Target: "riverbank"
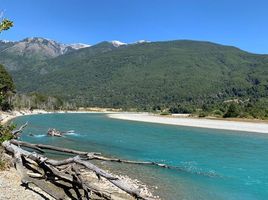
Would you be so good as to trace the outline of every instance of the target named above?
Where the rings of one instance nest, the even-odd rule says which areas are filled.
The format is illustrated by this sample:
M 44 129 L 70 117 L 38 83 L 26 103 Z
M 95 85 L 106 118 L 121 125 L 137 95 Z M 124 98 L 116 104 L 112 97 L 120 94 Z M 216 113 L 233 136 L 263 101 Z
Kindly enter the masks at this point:
M 19 116 L 30 115 L 42 114 L 65 113 L 106 113 L 108 117 L 116 119 L 154 123 L 167 124 L 171 125 L 184 126 L 215 129 L 229 130 L 250 132 L 263 133 L 268 133 L 268 122 L 260 120 L 248 120 L 237 118 L 233 119 L 211 118 L 194 118 L 187 114 L 166 115 L 162 115 L 150 113 L 143 113 L 121 112 L 108 110 L 104 109 L 92 110 L 65 111 L 47 111 L 38 109 L 40 110 L 24 110 L 8 112 L 0 112 L 0 120 L 2 124 L 4 124 L 15 118 Z
M 26 132 L 22 135 L 24 141 L 36 143 L 42 143 L 75 149 L 82 151 L 99 152 L 106 156 L 133 160 L 158 162 L 170 165 L 176 167 L 176 170 L 170 169 L 161 169 L 153 167 L 133 166 L 118 163 L 102 162 L 96 165 L 117 174 L 127 175 L 134 180 L 137 179 L 149 187 L 150 191 L 164 199 L 205 199 L 209 200 L 218 199 L 231 199 L 235 197 L 251 197 L 254 199 L 267 199 L 268 192 L 265 188 L 265 184 L 259 183 L 267 183 L 267 176 L 268 161 L 263 158 L 263 152 L 268 152 L 268 145 L 267 134 L 260 134 L 232 131 L 224 131 L 213 129 L 191 128 L 157 124 L 126 121 L 109 118 L 104 114 L 46 114 L 42 115 L 19 117 L 13 123 L 22 124 L 28 121 L 29 125 Z M 27 134 L 31 132 L 35 135 L 45 135 L 48 127 L 52 127 L 53 122 L 58 130 L 74 130 L 75 135 L 67 135 L 66 138 L 32 137 Z M 173 116 L 166 116 L 164 117 L 170 118 Z M 30 123 L 34 123 L 31 128 Z
M 104 109 L 98 109 L 84 110 L 80 110 L 74 111 L 70 110 L 64 111 L 65 110 L 59 111 L 48 111 L 40 109 L 36 109 L 34 110 L 21 110 L 17 111 L 17 110 L 9 112 L 1 112 L 0 110 L 0 120 L 1 124 L 5 124 L 11 120 L 17 117 L 22 116 L 30 115 L 45 114 L 62 113 L 106 113 L 108 114 L 113 113 L 117 113 L 117 111 L 115 111 Z
M 165 124 L 182 126 L 186 126 L 203 128 L 218 129 L 229 130 L 251 132 L 264 133 L 268 133 L 268 121 L 255 120 L 233 119 L 206 118 L 194 118 L 187 114 L 167 115 L 161 115 L 149 113 L 140 113 L 124 112 L 101 110 L 94 110 L 62 111 L 55 111 L 35 110 L 29 111 L 31 110 L 19 110 L 21 111 L 3 112 L 0 113 L 0 120 L 2 124 L 4 124 L 13 119 L 19 116 L 30 115 L 42 114 L 65 113 L 106 113 L 108 117 L 116 119 L 145 122 Z
M 55 198 L 52 198 L 37 187 L 32 188 L 32 190 L 28 189 L 28 190 L 21 186 L 21 179 L 15 168 L 12 167 L 8 169 L 3 171 L 0 171 L 0 199 L 15 200 L 23 200 L 27 199 L 36 200 L 41 200 L 45 199 L 52 200 Z
M 38 200 L 45 199 L 54 199 L 45 193 L 37 187 L 33 187 L 29 190 L 25 190 L 25 187 L 21 186 L 21 180 L 15 168 L 11 166 L 2 171 L 0 169 L 0 199 L 19 199 L 17 200 L 28 199 Z M 125 192 L 119 189 L 112 184 L 108 181 L 104 179 L 99 180 L 95 173 L 88 171 L 82 171 L 82 173 L 89 182 L 97 187 L 101 188 L 106 191 L 109 191 L 113 199 L 121 199 L 130 200 L 135 199 L 129 195 Z M 49 112 L 42 110 L 35 110 L 31 111 L 25 110 L 20 111 L 14 111 L 9 113 L 3 112 L 0 113 L 1 119 L 1 124 L 7 123 L 11 120 L 19 116 L 32 115 L 45 114 L 62 113 L 101 113 L 96 111 L 67 111 Z M 123 176 L 113 175 L 116 177 L 120 178 L 124 180 L 126 184 L 130 185 L 134 188 L 139 189 L 144 195 L 153 197 L 152 193 L 149 191 L 147 186 L 135 179 L 132 179 L 127 176 Z M 0 162 L 4 156 L 5 158 L 6 156 L 1 146 L 2 151 L 0 154 Z M 103 111 L 102 113 L 112 113 L 109 111 Z
M 26 190 L 25 187 L 21 186 L 21 179 L 18 173 L 11 163 L 12 163 L 12 158 L 6 154 L 5 154 L 3 149 L 0 145 L 0 161 L 3 166 L 3 167 L 0 171 L 0 199 L 9 199 L 11 200 L 16 199 L 21 200 L 25 199 L 40 200 L 44 199 L 53 200 L 51 197 L 37 187 L 33 187 L 30 189 Z M 29 111 L 20 111 L 4 112 L 0 112 L 0 118 L 1 124 L 5 124 L 9 122 L 11 120 L 19 116 L 27 115 L 32 114 L 46 113 L 48 112 L 43 111 L 39 110 L 41 111 L 34 111 L 33 113 Z
M 43 191 L 39 188 L 31 184 L 29 186 L 27 189 L 23 186 L 21 186 L 21 178 L 18 173 L 14 167 L 9 167 L 2 171 L 0 169 L 0 199 L 19 200 L 29 199 L 34 200 L 40 200 L 44 199 L 51 200 L 55 199 Z M 121 190 L 116 187 L 107 180 L 103 179 L 99 179 L 94 172 L 82 170 L 81 172 L 85 179 L 93 185 L 98 188 L 100 188 L 104 191 L 106 191 L 111 194 L 112 199 L 134 200 L 134 198 L 128 194 Z M 152 197 L 152 194 L 148 190 L 146 186 L 142 184 L 137 180 L 133 180 L 126 176 L 119 176 L 113 175 L 116 177 L 123 179 L 125 183 L 131 185 L 135 188 L 141 190 L 142 194 L 147 195 Z M 94 195 L 92 195 L 93 199 L 102 199 Z M 58 192 L 63 195 L 63 191 L 59 190 Z M 71 198 L 67 198 L 66 200 L 71 200 Z
M 154 114 L 146 113 L 114 113 L 112 114 L 108 114 L 108 117 L 116 119 L 134 121 L 139 121 L 144 122 L 164 124 L 182 126 L 186 126 L 203 128 L 216 129 L 228 130 L 239 131 L 251 132 L 262 133 L 268 133 L 268 124 L 267 122 L 257 121 L 242 121 L 236 120 L 212 119 L 192 118 L 186 115 L 167 116 L 163 116 Z
M 54 112 L 50 112 L 43 110 L 31 110 L 33 111 L 27 110 L 21 110 L 19 111 L 3 112 L 1 110 L 0 115 L 0 120 L 1 124 L 5 124 L 11 120 L 15 118 L 21 116 L 28 115 L 43 114 L 52 113 Z

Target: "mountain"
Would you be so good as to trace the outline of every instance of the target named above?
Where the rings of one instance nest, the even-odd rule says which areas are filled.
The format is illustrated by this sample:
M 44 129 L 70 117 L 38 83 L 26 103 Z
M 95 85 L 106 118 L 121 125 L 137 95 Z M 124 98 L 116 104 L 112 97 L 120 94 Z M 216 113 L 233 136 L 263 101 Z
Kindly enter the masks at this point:
M 30 56 L 28 57 L 39 56 L 44 58 L 49 58 L 56 57 L 65 53 L 68 49 L 66 46 L 56 42 L 55 41 L 42 38 L 27 38 L 23 40 L 16 43 L 8 48 L 7 48 L 3 50 L 4 52 L 13 53 L 13 54 L 22 56 L 25 55 Z
M 268 56 L 249 53 L 234 47 L 207 42 L 184 40 L 156 42 L 140 42 L 131 44 L 115 45 L 111 42 L 104 42 L 88 47 L 62 54 L 56 57 L 30 63 L 25 67 L 15 70 L 10 70 L 14 78 L 17 88 L 21 92 L 31 92 L 35 91 L 51 95 L 55 95 L 64 99 L 82 106 L 119 107 L 128 108 L 149 109 L 157 107 L 167 108 L 182 105 L 195 109 L 203 109 L 207 106 L 211 107 L 235 99 L 240 102 L 257 101 L 261 100 L 267 107 L 268 97 Z
M 8 70 L 13 71 L 27 67 L 27 66 L 35 64 L 43 60 L 54 58 L 61 55 L 75 51 L 79 49 L 88 47 L 91 45 L 81 44 L 82 43 L 68 45 L 57 42 L 53 40 L 37 37 L 27 38 L 23 40 L 17 42 L 5 41 L 0 41 L 0 58 L 5 66 L 7 66 Z

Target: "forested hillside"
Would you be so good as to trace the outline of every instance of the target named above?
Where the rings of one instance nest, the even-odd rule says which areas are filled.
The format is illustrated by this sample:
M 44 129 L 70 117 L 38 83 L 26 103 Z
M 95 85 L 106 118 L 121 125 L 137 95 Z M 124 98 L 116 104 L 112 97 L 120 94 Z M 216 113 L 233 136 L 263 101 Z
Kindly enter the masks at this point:
M 20 92 L 39 92 L 45 94 L 54 95 L 82 106 L 93 106 L 123 108 L 127 109 L 134 108 L 141 110 L 150 110 L 169 109 L 173 112 L 214 112 L 222 115 L 227 112 L 229 105 L 235 103 L 244 115 L 252 115 L 258 111 L 262 117 L 268 116 L 267 106 L 268 92 L 268 56 L 252 54 L 233 47 L 206 42 L 181 40 L 179 41 L 157 42 L 124 45 L 117 47 L 108 42 L 103 42 L 94 46 L 75 51 L 50 59 L 43 60 L 26 65 L 21 69 L 11 71 L 17 87 Z
M 9 101 L 9 95 L 10 97 L 15 88 L 13 82 L 12 78 L 11 77 L 5 69 L 3 65 L 0 64 L 0 110 L 4 110 L 5 111 L 11 109 L 11 105 Z

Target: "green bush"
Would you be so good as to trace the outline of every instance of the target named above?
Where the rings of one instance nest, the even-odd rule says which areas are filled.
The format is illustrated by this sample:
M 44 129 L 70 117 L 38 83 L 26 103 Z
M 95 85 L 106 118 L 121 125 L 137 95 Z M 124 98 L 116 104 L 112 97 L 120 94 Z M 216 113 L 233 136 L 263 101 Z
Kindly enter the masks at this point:
M 223 112 L 220 110 L 214 110 L 213 113 L 214 115 L 221 116 L 223 115 Z
M 225 113 L 223 117 L 228 118 L 233 118 L 238 117 L 240 113 L 239 110 L 238 105 L 234 103 L 230 104 L 226 113 Z
M 3 126 L 5 125 L 0 125 L 0 143 L 1 145 L 4 141 L 13 139 L 14 137 L 12 133 L 12 129 L 13 131 L 15 127 L 14 125 L 9 125 Z
M 208 116 L 208 113 L 204 112 L 200 112 L 198 115 L 199 118 L 200 116 L 200 118 Z
M 186 114 L 194 112 L 189 108 L 189 106 L 180 105 L 179 103 L 179 105 L 171 107 L 170 106 L 169 112 L 173 114 Z

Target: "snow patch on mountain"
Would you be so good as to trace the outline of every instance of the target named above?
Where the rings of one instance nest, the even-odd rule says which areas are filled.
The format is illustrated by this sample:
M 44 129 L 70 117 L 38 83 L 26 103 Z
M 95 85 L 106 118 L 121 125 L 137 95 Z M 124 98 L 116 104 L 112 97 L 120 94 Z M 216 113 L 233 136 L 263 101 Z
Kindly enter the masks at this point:
M 83 48 L 86 48 L 91 46 L 91 45 L 80 43 L 76 43 L 68 45 L 70 47 L 76 50 Z
M 150 41 L 144 40 L 139 40 L 133 43 L 135 44 L 148 43 L 150 43 Z
M 127 45 L 127 43 L 124 43 L 117 40 L 114 40 L 109 42 L 115 47 L 118 47 L 123 45 Z
M 0 42 L 5 43 L 13 43 L 13 41 L 5 40 L 0 40 Z

